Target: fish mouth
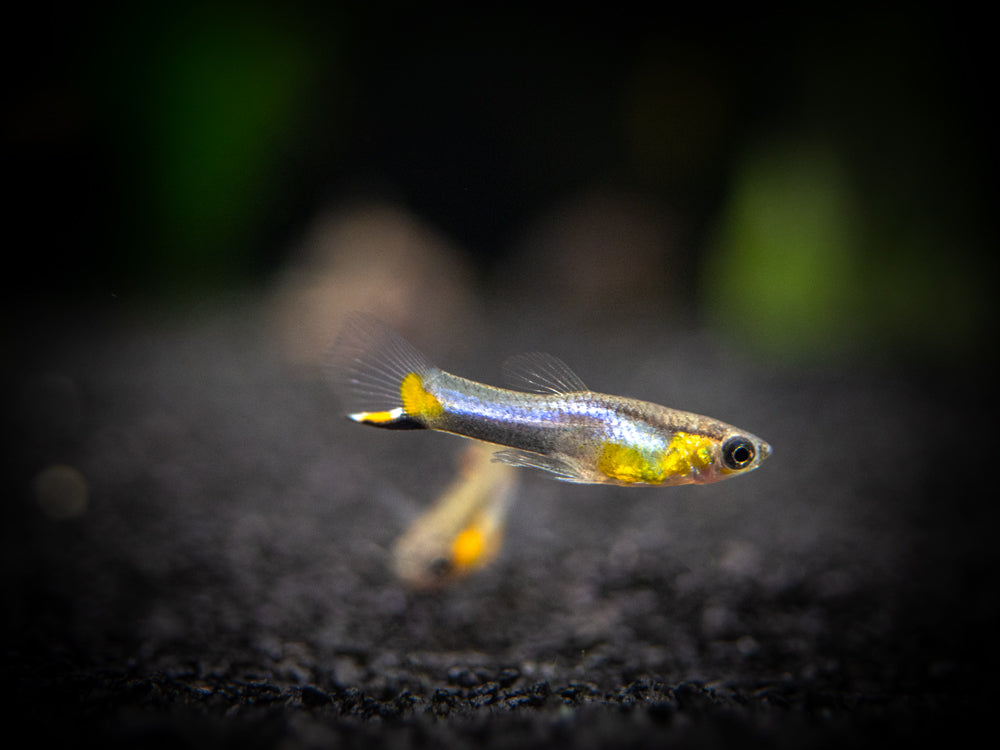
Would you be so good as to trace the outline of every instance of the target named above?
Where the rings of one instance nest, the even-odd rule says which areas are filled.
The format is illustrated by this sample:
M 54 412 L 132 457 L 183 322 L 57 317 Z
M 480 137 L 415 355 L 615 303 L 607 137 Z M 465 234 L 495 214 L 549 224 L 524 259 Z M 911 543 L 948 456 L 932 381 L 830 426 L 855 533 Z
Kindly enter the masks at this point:
M 759 445 L 759 463 L 762 462 L 769 457 L 772 453 L 772 448 L 767 442 L 761 441 Z

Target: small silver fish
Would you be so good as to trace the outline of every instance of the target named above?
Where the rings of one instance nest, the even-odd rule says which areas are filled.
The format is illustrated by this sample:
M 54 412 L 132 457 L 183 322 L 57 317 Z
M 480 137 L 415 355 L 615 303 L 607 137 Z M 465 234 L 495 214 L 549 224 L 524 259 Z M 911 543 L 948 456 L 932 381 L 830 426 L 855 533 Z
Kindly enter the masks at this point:
M 524 390 L 511 390 L 490 386 L 452 375 L 434 366 L 410 344 L 370 316 L 351 314 L 330 354 L 334 375 L 366 410 L 353 411 L 347 416 L 359 423 L 390 429 L 433 429 L 506 447 L 493 454 L 493 461 L 539 469 L 559 480 L 580 483 L 664 486 L 711 483 L 750 472 L 772 453 L 770 445 L 752 434 L 711 418 L 635 399 L 592 392 L 564 362 L 550 355 L 537 353 L 514 356 L 504 365 L 508 377 Z

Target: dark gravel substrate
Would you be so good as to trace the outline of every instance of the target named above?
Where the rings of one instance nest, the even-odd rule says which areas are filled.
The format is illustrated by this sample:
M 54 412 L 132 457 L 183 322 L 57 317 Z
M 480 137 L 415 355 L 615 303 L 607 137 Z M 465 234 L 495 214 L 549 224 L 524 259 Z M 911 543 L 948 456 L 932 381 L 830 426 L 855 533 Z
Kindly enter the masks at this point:
M 997 599 L 996 504 L 988 496 L 990 417 L 982 418 L 973 377 L 880 369 L 779 370 L 752 364 L 696 336 L 582 332 L 555 322 L 526 334 L 526 321 L 494 319 L 484 337 L 490 348 L 449 364 L 460 373 L 495 381 L 503 354 L 548 344 L 599 389 L 646 397 L 741 424 L 772 442 L 776 455 L 754 475 L 709 487 L 643 491 L 566 485 L 526 473 L 502 554 L 493 568 L 436 595 L 406 591 L 391 577 L 386 551 L 407 523 L 448 482 L 459 440 L 447 436 L 366 430 L 341 420 L 327 385 L 286 366 L 268 342 L 258 307 L 235 302 L 232 309 L 181 318 L 80 318 L 25 325 L 8 347 L 4 386 L 7 477 L 3 510 L 4 682 L 8 734 L 75 744 L 165 746 L 178 741 L 201 747 L 363 746 L 377 739 L 390 747 L 638 746 L 669 740 L 695 745 L 839 746 L 954 737 L 988 719 L 994 696 Z M 71 466 L 87 491 L 85 511 L 39 506 L 39 476 L 52 465 Z

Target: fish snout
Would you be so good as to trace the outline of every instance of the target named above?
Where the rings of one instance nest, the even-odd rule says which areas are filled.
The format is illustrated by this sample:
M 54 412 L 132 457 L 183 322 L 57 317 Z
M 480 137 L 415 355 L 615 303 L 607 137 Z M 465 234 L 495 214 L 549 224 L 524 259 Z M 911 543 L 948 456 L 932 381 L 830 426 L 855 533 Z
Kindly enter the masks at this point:
M 758 447 L 759 456 L 758 463 L 762 463 L 766 459 L 772 454 L 772 449 L 769 443 L 761 440 Z

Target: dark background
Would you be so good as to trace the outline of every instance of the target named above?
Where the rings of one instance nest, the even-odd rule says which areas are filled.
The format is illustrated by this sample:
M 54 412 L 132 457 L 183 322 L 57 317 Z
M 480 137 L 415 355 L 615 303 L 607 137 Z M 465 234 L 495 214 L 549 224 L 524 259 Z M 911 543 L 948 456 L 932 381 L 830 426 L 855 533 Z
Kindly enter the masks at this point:
M 950 737 L 988 718 L 996 656 L 996 513 L 988 489 L 992 447 L 995 158 L 983 21 L 957 7 L 822 13 L 727 10 L 420 11 L 297 4 L 284 7 L 182 4 L 156 9 L 42 7 L 13 17 L 5 29 L 2 149 L 7 262 L 3 311 L 4 496 L 3 509 L 4 685 L 10 721 L 43 739 L 307 746 L 384 739 L 401 746 L 766 741 L 786 744 Z M 391 575 L 390 544 L 449 481 L 460 442 L 446 436 L 365 431 L 344 421 L 318 366 L 345 310 L 367 307 L 407 334 L 448 370 L 495 383 L 504 355 L 540 348 L 565 358 L 592 387 L 713 415 L 762 435 L 776 452 L 758 473 L 711 487 L 644 491 L 563 485 L 526 472 L 501 556 L 490 569 L 434 595 L 408 591 Z

